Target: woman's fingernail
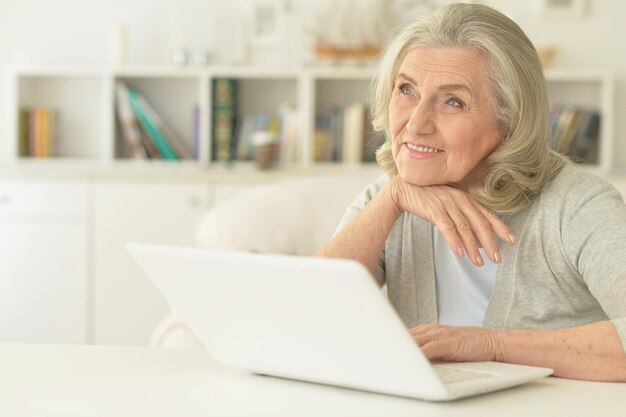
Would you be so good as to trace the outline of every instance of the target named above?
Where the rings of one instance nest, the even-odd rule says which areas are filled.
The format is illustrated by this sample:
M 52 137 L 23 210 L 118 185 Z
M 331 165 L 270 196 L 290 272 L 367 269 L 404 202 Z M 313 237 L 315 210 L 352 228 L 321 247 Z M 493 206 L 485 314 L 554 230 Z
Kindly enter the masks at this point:
M 516 243 L 516 239 L 515 236 L 511 233 L 508 234 L 509 243 L 514 244 Z
M 476 258 L 476 262 L 478 266 L 483 266 L 483 264 L 484 264 L 482 259 L 481 256 L 479 256 Z
M 496 263 L 501 263 L 501 259 L 499 253 L 497 252 L 494 253 L 494 258 Z

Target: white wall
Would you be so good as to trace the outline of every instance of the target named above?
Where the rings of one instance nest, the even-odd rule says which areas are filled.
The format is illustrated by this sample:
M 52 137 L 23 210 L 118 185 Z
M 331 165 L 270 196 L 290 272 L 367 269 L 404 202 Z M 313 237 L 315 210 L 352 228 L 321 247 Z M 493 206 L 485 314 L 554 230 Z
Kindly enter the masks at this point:
M 108 65 L 110 61 L 110 36 L 112 26 L 121 22 L 129 28 L 129 63 L 136 65 L 168 65 L 170 52 L 176 38 L 186 38 L 190 46 L 213 49 L 215 60 L 220 60 L 228 46 L 229 37 L 222 32 L 229 29 L 227 17 L 244 14 L 249 7 L 251 0 L 0 0 L 0 75 L 3 81 L 0 85 L 0 127 L 4 126 L 6 118 L 6 90 L 7 68 L 14 65 L 51 64 L 90 66 Z M 548 20 L 539 16 L 534 6 L 541 0 L 484 0 L 483 2 L 498 8 L 517 20 L 537 45 L 552 45 L 560 48 L 555 67 L 605 69 L 616 74 L 616 142 L 615 149 L 617 166 L 626 169 L 626 117 L 620 117 L 626 113 L 626 55 L 622 43 L 626 35 L 623 19 L 626 14 L 626 2 L 611 0 L 588 0 L 588 12 L 585 18 L 566 21 Z M 321 2 L 292 0 L 293 9 L 303 15 L 309 15 Z M 3 146 L 0 150 L 0 160 L 8 159 Z M 2 144 L 6 144 L 7 138 L 1 137 Z M 5 135 L 6 129 L 0 128 L 1 134 Z
M 209 23 L 211 3 L 191 0 L 82 0 L 0 0 L 0 46 L 2 52 L 1 61 L 3 65 L 16 64 L 59 64 L 82 65 L 104 65 L 109 63 L 109 51 L 110 29 L 115 23 L 125 23 L 129 30 L 131 64 L 163 64 L 167 63 L 170 37 L 175 22 L 194 8 L 198 23 Z M 206 19 L 199 18 L 202 14 L 206 15 Z

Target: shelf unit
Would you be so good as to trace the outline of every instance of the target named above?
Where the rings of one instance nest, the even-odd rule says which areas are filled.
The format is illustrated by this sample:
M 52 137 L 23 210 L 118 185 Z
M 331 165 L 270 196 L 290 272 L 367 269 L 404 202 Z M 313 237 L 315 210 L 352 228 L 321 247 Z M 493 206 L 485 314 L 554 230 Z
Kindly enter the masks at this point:
M 329 164 L 313 162 L 313 145 L 316 107 L 326 104 L 346 105 L 354 101 L 367 102 L 373 68 L 335 68 L 289 69 L 208 67 L 203 69 L 142 67 L 111 69 L 42 68 L 21 68 L 13 71 L 10 95 L 8 134 L 10 159 L 17 164 L 26 162 L 62 164 L 73 160 L 103 166 L 170 166 L 174 164 L 203 168 L 212 165 L 210 136 L 211 128 L 211 81 L 216 78 L 232 78 L 238 80 L 238 109 L 239 113 L 274 112 L 284 102 L 297 109 L 299 121 L 298 142 L 299 150 L 295 168 L 307 168 Z M 183 143 L 189 148 L 193 147 L 193 107 L 198 106 L 200 117 L 196 160 L 190 161 L 131 160 L 123 155 L 124 145 L 116 123 L 114 86 L 117 80 L 123 80 L 138 88 L 164 120 L 181 138 Z M 553 101 L 595 107 L 601 112 L 600 153 L 597 169 L 605 173 L 611 172 L 613 164 L 612 155 L 614 132 L 614 80 L 610 73 L 602 71 L 551 70 L 546 73 Z M 33 160 L 18 156 L 18 119 L 19 109 L 27 106 L 47 106 L 57 108 L 61 118 L 63 135 L 60 139 L 59 152 L 51 161 Z
M 555 70 L 546 71 L 546 76 L 549 85 L 551 101 L 556 104 L 565 104 L 590 107 L 600 112 L 601 118 L 599 137 L 599 161 L 592 168 L 604 175 L 614 171 L 614 157 L 613 152 L 615 136 L 614 131 L 615 122 L 614 115 L 615 92 L 614 78 L 610 72 L 591 70 Z

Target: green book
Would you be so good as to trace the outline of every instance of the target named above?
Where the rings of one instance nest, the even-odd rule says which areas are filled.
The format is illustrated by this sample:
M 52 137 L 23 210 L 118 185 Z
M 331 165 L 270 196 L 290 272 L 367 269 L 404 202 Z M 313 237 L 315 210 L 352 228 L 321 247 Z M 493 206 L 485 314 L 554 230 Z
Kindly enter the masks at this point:
M 168 142 L 166 137 L 157 126 L 155 122 L 149 117 L 149 112 L 144 108 L 137 92 L 137 91 L 129 87 L 129 98 L 131 106 L 144 130 L 146 131 L 153 141 L 159 152 L 165 160 L 177 160 L 178 156 L 171 147 Z
M 30 156 L 29 151 L 29 109 L 21 109 L 19 112 L 19 132 L 18 155 L 20 157 L 26 157 Z
M 236 120 L 236 80 L 232 79 L 221 78 L 213 80 L 213 94 L 212 107 L 213 127 L 212 131 L 213 159 L 219 161 L 232 161 L 234 158 L 233 146 L 235 132 L 234 131 Z

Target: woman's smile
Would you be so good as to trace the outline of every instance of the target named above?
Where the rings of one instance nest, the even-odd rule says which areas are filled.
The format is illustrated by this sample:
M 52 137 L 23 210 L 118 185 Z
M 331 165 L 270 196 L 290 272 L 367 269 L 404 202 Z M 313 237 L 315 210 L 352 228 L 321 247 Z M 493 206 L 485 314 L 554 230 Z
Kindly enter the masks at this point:
M 444 151 L 440 149 L 426 145 L 420 145 L 407 142 L 406 141 L 404 149 L 408 157 L 414 159 L 420 159 L 422 160 L 435 158 L 441 155 Z

